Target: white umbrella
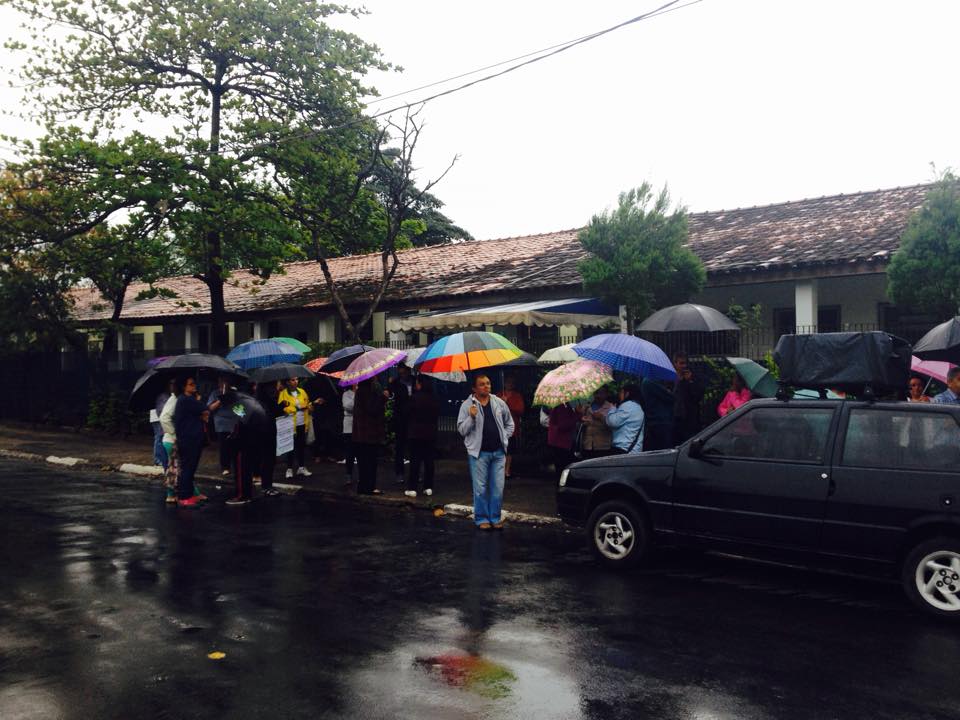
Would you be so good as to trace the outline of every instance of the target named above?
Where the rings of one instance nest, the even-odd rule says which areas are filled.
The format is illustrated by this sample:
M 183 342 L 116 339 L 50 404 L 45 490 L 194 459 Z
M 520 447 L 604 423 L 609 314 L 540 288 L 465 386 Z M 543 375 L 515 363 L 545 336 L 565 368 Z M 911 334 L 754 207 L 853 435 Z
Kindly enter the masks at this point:
M 422 374 L 447 382 L 466 382 L 467 378 L 465 372 L 461 370 L 450 372 L 425 372 Z M 404 362 L 408 367 L 413 368 L 420 356 L 426 348 L 423 347 L 419 348 L 406 349 L 407 356 Z
M 572 349 L 576 343 L 571 343 L 558 347 L 549 349 L 542 354 L 539 358 L 539 362 L 544 363 L 565 363 L 575 361 L 581 357 Z

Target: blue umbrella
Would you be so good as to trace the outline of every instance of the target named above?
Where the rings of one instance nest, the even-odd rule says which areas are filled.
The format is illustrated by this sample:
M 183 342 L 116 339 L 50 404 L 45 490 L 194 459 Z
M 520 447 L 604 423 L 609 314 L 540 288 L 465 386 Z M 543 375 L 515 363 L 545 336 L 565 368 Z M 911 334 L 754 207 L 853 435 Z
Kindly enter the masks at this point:
M 623 334 L 600 334 L 573 345 L 573 349 L 579 356 L 606 364 L 618 371 L 655 380 L 676 380 L 676 373 L 672 363 L 665 353 L 655 344 L 634 336 Z
M 264 367 L 281 362 L 299 362 L 302 354 L 294 348 L 286 344 L 275 340 L 266 339 L 249 341 L 237 346 L 225 357 L 244 369 Z

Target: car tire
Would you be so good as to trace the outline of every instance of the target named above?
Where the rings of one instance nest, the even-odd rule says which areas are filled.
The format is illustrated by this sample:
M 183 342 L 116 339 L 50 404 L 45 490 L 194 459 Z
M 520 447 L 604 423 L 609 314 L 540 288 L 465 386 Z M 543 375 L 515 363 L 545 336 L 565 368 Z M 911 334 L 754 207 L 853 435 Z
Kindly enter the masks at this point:
M 927 614 L 941 618 L 960 621 L 960 539 L 953 537 L 943 536 L 927 540 L 915 546 L 906 556 L 902 570 L 901 579 L 905 592 L 913 603 Z
M 612 500 L 600 504 L 591 512 L 586 528 L 588 545 L 596 558 L 609 568 L 624 569 L 635 566 L 646 556 L 649 550 L 649 525 L 644 515 L 636 504 L 623 500 Z

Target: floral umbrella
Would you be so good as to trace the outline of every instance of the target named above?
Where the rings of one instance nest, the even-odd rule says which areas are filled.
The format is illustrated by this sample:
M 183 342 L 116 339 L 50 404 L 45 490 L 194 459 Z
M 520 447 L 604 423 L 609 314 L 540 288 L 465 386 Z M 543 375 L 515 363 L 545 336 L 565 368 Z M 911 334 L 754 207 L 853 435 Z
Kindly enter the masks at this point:
M 406 352 L 388 348 L 380 348 L 367 351 L 353 360 L 343 373 L 338 385 L 342 387 L 348 387 L 369 379 L 402 362 L 406 357 Z
M 330 372 L 325 372 L 320 369 L 329 358 L 323 357 L 319 357 L 305 363 L 304 366 L 308 369 L 315 373 L 339 379 L 343 375 L 342 371 Z
M 613 380 L 612 371 L 608 365 L 588 359 L 578 359 L 553 370 L 546 374 L 536 389 L 533 403 L 550 408 L 576 400 L 589 400 L 597 389 Z

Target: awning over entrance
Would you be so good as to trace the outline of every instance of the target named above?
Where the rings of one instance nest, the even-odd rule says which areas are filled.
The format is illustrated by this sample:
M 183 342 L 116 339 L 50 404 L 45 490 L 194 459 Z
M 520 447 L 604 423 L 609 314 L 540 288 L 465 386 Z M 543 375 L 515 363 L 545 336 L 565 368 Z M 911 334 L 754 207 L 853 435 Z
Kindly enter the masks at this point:
M 449 311 L 430 312 L 407 317 L 392 317 L 387 319 L 387 329 L 392 332 L 427 331 L 467 327 L 480 327 L 490 325 L 552 326 L 569 325 L 580 327 L 609 325 L 619 327 L 618 309 L 593 298 L 571 298 L 558 300 L 550 300 L 468 308 Z

